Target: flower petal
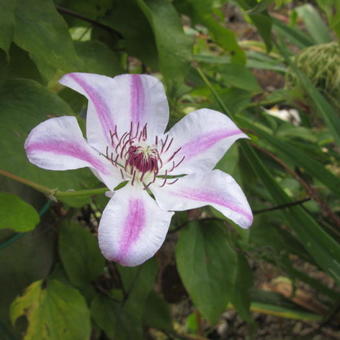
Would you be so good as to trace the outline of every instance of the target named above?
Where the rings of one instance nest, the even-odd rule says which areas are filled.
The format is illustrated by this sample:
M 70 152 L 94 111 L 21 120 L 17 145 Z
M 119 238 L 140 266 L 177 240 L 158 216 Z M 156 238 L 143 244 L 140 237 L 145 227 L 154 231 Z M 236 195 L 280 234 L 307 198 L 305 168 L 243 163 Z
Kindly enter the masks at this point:
M 219 170 L 214 170 L 207 173 L 192 174 L 179 179 L 176 183 L 162 187 L 158 187 L 154 185 L 150 188 L 154 194 L 160 207 L 166 210 L 177 210 L 181 211 L 201 207 L 207 205 L 211 205 L 227 217 L 242 227 L 245 228 L 249 227 L 252 223 L 253 218 L 251 210 L 246 198 L 241 188 L 231 176 Z
M 119 173 L 112 165 L 112 164 L 103 157 L 95 150 L 91 148 L 83 137 L 76 118 L 71 116 L 64 116 L 62 117 L 52 118 L 41 123 L 32 130 L 26 140 L 25 145 L 27 156 L 30 162 L 42 168 L 50 170 L 68 170 L 86 167 L 90 167 L 97 176 L 110 188 L 114 188 L 121 180 Z
M 166 96 L 162 83 L 156 78 L 148 75 L 130 74 L 120 75 L 113 78 L 100 75 L 85 73 L 71 73 L 64 76 L 59 82 L 79 92 L 87 97 L 89 101 L 87 116 L 87 137 L 90 144 L 99 150 L 103 151 L 111 142 L 110 132 L 113 133 L 116 125 L 119 134 L 129 131 L 132 123 L 135 130 L 138 124 L 141 129 L 147 122 L 148 130 L 150 137 L 163 133 L 168 122 L 169 114 L 169 110 Z
M 165 211 L 159 208 L 154 200 L 148 195 L 146 191 L 132 186 L 128 184 L 123 188 L 117 191 L 111 199 L 105 209 L 99 225 L 98 235 L 100 248 L 104 256 L 109 260 L 114 261 L 126 266 L 135 266 L 144 262 L 153 256 L 163 243 L 168 230 L 171 218 L 173 213 Z
M 171 148 L 163 159 L 167 158 L 172 160 L 167 168 L 172 167 L 172 164 L 181 163 L 170 174 L 187 174 L 206 171 L 213 169 L 216 164 L 235 141 L 240 138 L 248 138 L 226 115 L 219 112 L 208 109 L 202 109 L 192 112 L 187 115 L 171 128 L 168 134 L 170 139 L 174 138 Z M 175 157 L 172 159 L 171 153 L 180 148 Z

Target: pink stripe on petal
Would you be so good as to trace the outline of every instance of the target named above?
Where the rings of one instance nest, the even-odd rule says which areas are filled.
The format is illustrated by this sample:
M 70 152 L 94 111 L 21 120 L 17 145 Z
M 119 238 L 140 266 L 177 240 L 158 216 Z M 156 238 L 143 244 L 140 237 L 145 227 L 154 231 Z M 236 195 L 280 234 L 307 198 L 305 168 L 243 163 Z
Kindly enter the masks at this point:
M 33 152 L 48 152 L 60 155 L 68 156 L 76 158 L 84 161 L 89 163 L 92 167 L 104 174 L 109 175 L 110 173 L 104 164 L 101 162 L 79 145 L 74 143 L 51 141 L 49 142 L 31 143 L 26 146 L 26 152 L 29 154 Z
M 128 253 L 132 246 L 138 239 L 141 232 L 145 225 L 145 213 L 143 201 L 139 199 L 130 199 L 128 203 L 128 214 L 125 221 L 124 226 L 122 238 L 120 242 L 120 246 L 118 251 L 118 255 L 116 259 L 120 263 L 124 264 L 124 260 L 128 255 Z
M 72 72 L 69 76 L 77 83 L 81 86 L 86 93 L 93 104 L 96 110 L 99 120 L 108 142 L 110 142 L 110 131 L 114 131 L 114 123 L 112 120 L 110 110 L 105 101 L 102 97 L 96 90 L 80 77 Z
M 251 222 L 252 222 L 253 218 L 253 216 L 245 210 L 233 203 L 234 202 L 227 201 L 222 197 L 221 197 L 215 192 L 202 192 L 190 190 L 181 190 L 179 193 L 171 192 L 177 196 L 180 196 L 188 199 L 196 201 L 205 202 L 208 204 L 216 204 L 231 210 L 245 217 Z
M 198 136 L 198 138 L 187 143 L 182 146 L 180 153 L 185 156 L 186 161 L 187 160 L 205 151 L 221 140 L 230 137 L 244 133 L 239 129 L 228 131 L 224 129 L 222 130 L 216 130 L 207 134 Z
M 137 124 L 137 123 L 142 121 L 142 117 L 144 110 L 145 101 L 145 97 L 143 85 L 141 78 L 138 74 L 134 74 L 132 75 L 131 76 L 131 83 L 130 87 L 131 91 L 130 93 L 131 99 L 131 118 L 132 122 Z

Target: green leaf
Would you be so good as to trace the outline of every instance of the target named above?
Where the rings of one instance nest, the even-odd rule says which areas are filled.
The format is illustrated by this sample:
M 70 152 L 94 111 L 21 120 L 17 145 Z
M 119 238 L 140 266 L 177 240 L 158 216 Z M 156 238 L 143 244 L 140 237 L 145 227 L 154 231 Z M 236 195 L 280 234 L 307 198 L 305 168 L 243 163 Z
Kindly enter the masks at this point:
M 135 1 L 121 1 L 115 0 L 113 3 L 113 7 L 107 16 L 102 21 L 119 32 L 120 32 L 124 40 L 119 42 L 129 55 L 139 58 L 144 63 L 153 69 L 158 69 L 158 59 L 156 43 L 151 27 L 147 19 Z M 107 37 L 111 44 L 117 44 L 117 41 L 112 41 L 112 36 Z M 104 32 L 98 31 L 97 34 L 101 34 Z
M 34 208 L 29 204 L 25 202 L 15 195 L 7 193 L 0 193 L 0 229 L 7 228 L 14 230 L 18 232 L 25 232 L 34 229 L 37 224 L 38 224 L 40 219 L 38 214 Z
M 220 315 L 225 309 L 230 298 L 232 283 L 235 273 L 237 262 L 237 258 L 235 252 L 230 246 L 223 230 L 217 222 L 191 222 L 181 231 L 178 243 L 176 249 L 176 261 L 179 273 L 185 287 L 196 306 L 207 319 L 212 323 L 216 323 Z
M 171 331 L 173 329 L 172 322 L 169 305 L 153 290 L 149 295 L 147 299 L 146 304 L 147 308 L 145 308 L 143 316 L 143 320 L 146 325 L 153 328 Z
M 58 281 L 53 280 L 48 282 L 46 287 L 44 287 L 43 281 L 36 281 L 27 288 L 23 295 L 15 299 L 11 306 L 10 313 L 13 325 L 19 317 L 24 316 L 27 318 L 28 324 L 24 340 L 85 340 L 90 338 L 90 314 L 83 297 L 77 290 Z
M 297 28 L 291 27 L 278 20 L 279 19 L 272 18 L 272 20 L 274 27 L 274 31 L 278 32 L 284 36 L 290 42 L 301 48 L 306 48 L 306 47 L 314 45 L 314 43 L 312 39 L 307 35 Z
M 191 53 L 192 39 L 184 34 L 180 18 L 170 1 L 156 0 L 136 0 L 136 2 L 147 18 L 153 30 L 159 57 L 159 63 L 160 69 L 165 78 L 170 93 L 175 93 L 179 90 L 176 88 L 183 86 L 185 76 L 189 70 L 189 62 L 191 58 Z
M 157 271 L 157 267 L 154 258 L 137 267 L 126 267 L 118 266 L 118 270 L 121 278 L 125 294 L 127 298 L 122 305 L 107 297 L 100 296 L 96 297 L 91 307 L 91 311 L 94 319 L 98 326 L 104 330 L 110 338 L 133 340 L 143 339 L 142 332 L 142 324 L 144 311 L 150 308 L 146 304 L 150 293 L 153 286 Z
M 108 297 L 106 296 L 97 295 L 93 301 L 91 305 L 91 313 L 92 317 L 97 325 L 103 330 L 110 339 L 139 340 L 143 339 L 141 324 L 131 315 L 125 311 L 123 307 Z
M 249 15 L 252 21 L 257 28 L 258 31 L 266 45 L 267 51 L 270 51 L 272 47 L 272 19 L 266 10 L 263 13 L 259 14 L 251 14 Z
M 0 229 L 0 236 L 1 247 L 0 252 L 0 266 L 1 270 L 0 289 L 0 320 L 6 322 L 9 317 L 9 306 L 16 297 L 30 284 L 35 281 L 45 277 L 49 274 L 52 265 L 55 261 L 55 232 L 53 219 L 48 223 L 48 219 L 43 219 L 37 228 L 30 232 L 21 233 L 17 235 L 14 242 L 8 243 L 13 239 L 14 235 L 13 231 L 6 229 Z M 37 196 L 33 201 L 37 204 L 41 204 L 45 199 L 39 194 L 33 192 L 22 185 L 15 182 L 11 181 L 11 190 L 15 190 L 13 187 L 21 188 L 20 193 L 31 200 Z M 7 187 L 3 176 L 0 180 L 0 187 Z
M 21 177 L 51 188 L 58 188 L 59 190 L 80 189 L 89 188 L 98 182 L 88 169 L 84 169 L 60 172 L 41 169 L 29 163 L 25 154 L 24 147 L 24 143 L 31 129 L 48 118 L 59 115 L 63 115 L 72 114 L 69 106 L 56 95 L 50 92 L 35 82 L 30 80 L 9 80 L 0 90 L 0 109 L 1 115 L 0 134 L 2 137 L 0 141 L 0 147 L 2 154 L 0 160 L 0 168 Z
M 147 299 L 152 288 L 156 277 L 157 269 L 156 261 L 152 259 L 137 267 L 125 267 L 119 266 L 119 273 L 120 273 L 125 291 L 129 295 L 126 301 L 123 309 L 132 315 L 139 320 L 141 320 L 143 314 Z
M 56 3 L 62 5 L 63 7 L 74 11 L 80 13 L 86 17 L 93 19 L 101 18 L 106 12 L 112 8 L 112 0 L 85 0 L 87 1 L 79 0 L 57 0 Z M 72 18 L 68 17 L 69 20 L 76 21 L 83 25 L 87 24 L 82 20 L 76 18 Z
M 0 0 L 0 48 L 4 50 L 7 54 L 8 53 L 14 34 L 15 20 L 15 16 L 16 0 L 10 0 L 12 1 L 4 0 Z
M 224 82 L 229 86 L 233 86 L 251 92 L 259 92 L 261 89 L 254 75 L 247 68 L 242 65 L 234 64 L 227 64 L 217 68 L 220 72 L 223 83 Z
M 121 68 L 118 54 L 114 53 L 109 47 L 101 42 L 97 41 L 87 41 L 83 42 L 75 42 L 75 45 L 77 53 L 83 62 L 83 67 L 82 72 L 101 74 L 113 77 L 113 76 L 123 72 L 123 69 Z
M 318 44 L 330 42 L 333 40 L 329 32 L 327 27 L 323 21 L 321 17 L 317 11 L 313 6 L 309 4 L 305 4 L 296 8 L 295 9 L 298 14 L 304 22 L 307 30 L 317 45 Z
M 230 295 L 230 300 L 239 314 L 242 319 L 250 323 L 253 323 L 250 311 L 251 298 L 250 294 L 250 290 L 253 283 L 251 270 L 245 257 L 241 253 L 237 253 L 237 262 L 236 269 L 234 272 L 232 293 Z
M 60 70 L 64 73 L 76 70 L 79 66 L 80 61 L 78 58 L 72 41 L 67 29 L 67 26 L 63 19 L 58 13 L 52 0 L 17 0 L 16 17 L 16 23 L 14 40 L 17 45 L 30 53 L 32 59 L 36 62 L 38 69 L 44 73 L 49 69 Z
M 90 284 L 90 282 L 96 279 L 103 271 L 105 262 L 103 257 L 100 252 L 97 239 L 92 235 L 88 229 L 78 224 L 70 222 L 64 222 L 60 229 L 59 236 L 59 253 L 64 268 L 71 283 L 81 288 Z

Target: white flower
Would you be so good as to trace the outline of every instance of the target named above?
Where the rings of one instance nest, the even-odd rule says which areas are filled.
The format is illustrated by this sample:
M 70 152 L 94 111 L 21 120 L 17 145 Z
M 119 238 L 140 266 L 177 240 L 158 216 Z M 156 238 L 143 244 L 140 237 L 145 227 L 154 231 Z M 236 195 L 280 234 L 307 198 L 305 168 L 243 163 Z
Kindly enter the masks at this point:
M 158 79 L 148 75 L 128 74 L 112 78 L 100 75 L 81 73 L 70 73 L 61 78 L 60 83 L 77 91 L 87 97 L 88 103 L 86 127 L 87 142 L 83 137 L 75 117 L 67 116 L 50 119 L 40 124 L 31 131 L 25 143 L 25 148 L 30 162 L 42 168 L 52 170 L 65 170 L 89 167 L 93 172 L 111 191 L 123 181 L 128 181 L 127 185 L 115 192 L 103 212 L 99 227 L 99 245 L 104 256 L 109 260 L 115 261 L 127 266 L 139 265 L 154 255 L 164 241 L 174 211 L 191 209 L 207 205 L 212 206 L 242 227 L 249 227 L 252 222 L 252 213 L 246 198 L 239 186 L 231 176 L 213 168 L 236 139 L 248 137 L 226 116 L 213 110 L 203 109 L 188 114 L 165 134 L 169 113 L 168 104 L 163 87 Z

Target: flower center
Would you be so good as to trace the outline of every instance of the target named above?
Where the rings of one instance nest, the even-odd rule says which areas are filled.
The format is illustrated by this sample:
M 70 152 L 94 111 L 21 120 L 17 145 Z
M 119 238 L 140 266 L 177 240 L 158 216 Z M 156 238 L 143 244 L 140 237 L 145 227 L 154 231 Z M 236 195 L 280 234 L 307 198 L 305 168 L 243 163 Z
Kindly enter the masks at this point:
M 148 145 L 135 145 L 133 144 L 129 146 L 126 157 L 126 164 L 132 168 L 132 172 L 135 169 L 142 173 L 143 175 L 149 172 L 157 174 L 159 169 L 158 164 L 158 160 L 159 158 L 157 154 L 157 149 L 153 148 Z
M 146 190 L 150 184 L 155 182 L 158 177 L 162 181 L 161 186 L 174 183 L 179 179 L 175 176 L 171 176 L 171 172 L 184 160 L 184 156 L 180 157 L 178 155 L 181 148 L 170 152 L 173 139 L 167 136 L 163 139 L 156 136 L 153 144 L 148 139 L 147 124 L 140 130 L 139 122 L 135 127 L 131 122 L 130 130 L 119 136 L 115 126 L 115 131 L 111 132 L 111 145 L 106 147 L 106 152 L 102 155 L 109 160 L 113 165 L 119 169 L 123 180 L 130 180 L 132 185 L 136 182 L 142 183 Z

